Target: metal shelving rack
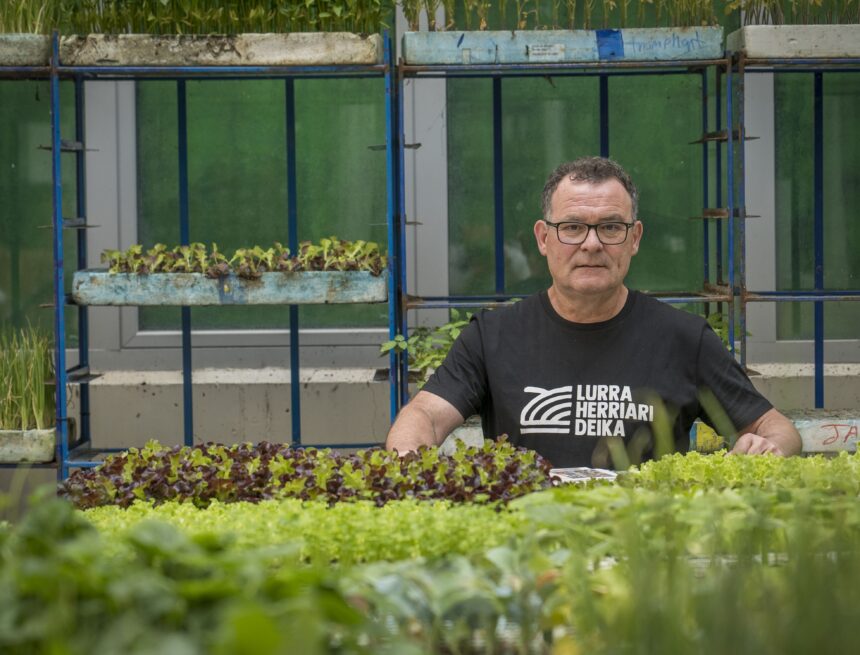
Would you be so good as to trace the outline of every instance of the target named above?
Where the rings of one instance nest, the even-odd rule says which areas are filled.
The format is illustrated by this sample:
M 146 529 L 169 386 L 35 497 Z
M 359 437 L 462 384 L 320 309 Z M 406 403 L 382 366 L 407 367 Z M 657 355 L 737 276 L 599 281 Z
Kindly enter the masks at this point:
M 732 98 L 733 92 L 737 92 L 736 130 L 740 136 L 737 156 L 738 174 L 734 178 L 729 167 L 730 187 L 737 185 L 735 192 L 739 215 L 737 243 L 739 268 L 734 294 L 739 300 L 740 357 L 742 365 L 746 366 L 746 305 L 751 302 L 814 302 L 814 408 L 824 408 L 824 302 L 860 301 L 860 289 L 842 290 L 827 290 L 824 284 L 824 158 L 823 153 L 824 111 L 823 75 L 828 72 L 860 72 L 860 58 L 784 59 L 748 59 L 743 52 L 729 53 L 732 66 L 728 81 L 727 95 Z M 746 255 L 745 194 L 745 140 L 744 93 L 745 75 L 754 73 L 805 74 L 813 76 L 813 155 L 814 177 L 813 181 L 814 207 L 813 233 L 814 285 L 813 290 L 748 290 L 746 284 L 745 259 Z M 736 73 L 737 82 L 733 82 L 732 72 Z
M 20 80 L 45 81 L 50 79 L 51 70 L 49 66 L 0 66 L 0 80 Z M 56 463 L 27 463 L 26 466 L 33 468 L 54 468 Z M 0 463 L 0 469 L 8 469 L 20 467 L 22 464 L 12 463 Z
M 89 383 L 94 377 L 89 368 L 88 307 L 78 306 L 79 345 L 77 366 L 67 370 L 64 308 L 72 303 L 64 289 L 63 229 L 77 229 L 77 269 L 86 268 L 86 222 L 85 185 L 84 81 L 94 79 L 127 80 L 152 79 L 176 81 L 178 111 L 180 236 L 181 244 L 189 243 L 188 175 L 187 170 L 187 125 L 185 86 L 187 80 L 250 79 L 283 79 L 285 85 L 287 182 L 288 194 L 288 247 L 295 253 L 298 242 L 297 226 L 295 124 L 295 79 L 359 77 L 383 77 L 385 82 L 387 196 L 388 286 L 389 336 L 394 337 L 398 320 L 396 299 L 399 292 L 395 272 L 399 269 L 395 212 L 399 204 L 400 183 L 395 158 L 396 145 L 391 135 L 398 134 L 397 95 L 390 37 L 385 33 L 383 64 L 368 65 L 264 66 L 64 66 L 59 63 L 59 34 L 53 33 L 51 67 L 38 71 L 51 81 L 51 112 L 53 197 L 54 325 L 56 344 L 57 455 L 54 465 L 61 480 L 68 476 L 70 469 L 97 466 L 99 454 L 119 449 L 94 448 L 91 439 Z M 302 446 L 300 399 L 298 306 L 289 305 L 292 427 L 291 438 L 293 446 Z M 182 348 L 184 444 L 193 444 L 191 336 L 190 307 L 182 307 Z M 76 158 L 77 215 L 64 220 L 60 158 L 64 152 L 73 152 Z M 60 133 L 59 85 L 64 78 L 73 80 L 75 87 L 75 139 L 64 142 Z M 67 411 L 67 385 L 70 381 L 80 386 L 80 435 L 70 442 Z M 391 408 L 394 413 L 397 370 L 391 357 Z M 328 444 L 332 447 L 355 447 L 375 444 Z
M 730 59 L 709 60 L 535 64 L 462 65 L 398 65 L 398 76 L 400 125 L 403 125 L 403 86 L 405 79 L 440 78 L 490 78 L 492 84 L 495 293 L 481 296 L 413 296 L 407 294 L 406 267 L 402 264 L 398 272 L 400 288 L 404 291 L 397 297 L 400 334 L 408 335 L 407 312 L 416 309 L 467 307 L 484 307 L 508 301 L 513 297 L 505 292 L 502 142 L 502 83 L 505 78 L 522 77 L 562 77 L 580 76 L 597 77 L 599 81 L 600 154 L 607 157 L 610 153 L 608 81 L 610 77 L 633 76 L 698 75 L 701 79 L 702 135 L 696 142 L 702 147 L 703 189 L 702 233 L 704 256 L 702 291 L 652 294 L 665 302 L 676 304 L 691 303 L 726 303 L 730 326 L 734 323 L 733 289 L 736 285 L 736 272 L 734 264 L 734 221 L 738 214 L 731 184 L 726 187 L 726 204 L 722 204 L 722 144 L 726 144 L 726 171 L 732 171 L 735 135 L 722 128 L 722 74 L 726 75 L 730 89 L 732 72 Z M 408 358 L 400 354 L 397 362 L 399 387 L 397 400 L 398 408 L 408 402 Z M 715 69 L 715 129 L 709 129 L 707 72 Z M 399 206 L 399 252 L 405 252 L 405 206 Z M 715 226 L 716 271 L 711 271 L 708 254 L 711 250 L 711 226 Z M 725 97 L 726 125 L 733 125 L 732 95 L 728 92 Z M 716 171 L 709 171 L 709 143 L 716 143 Z M 400 171 L 404 169 L 404 134 L 398 133 Z M 713 174 L 715 178 L 716 200 L 709 200 L 709 184 Z M 723 266 L 724 244 L 727 249 L 726 271 Z M 401 187 L 400 194 L 401 204 L 405 195 Z M 723 237 L 724 227 L 726 231 L 725 245 Z

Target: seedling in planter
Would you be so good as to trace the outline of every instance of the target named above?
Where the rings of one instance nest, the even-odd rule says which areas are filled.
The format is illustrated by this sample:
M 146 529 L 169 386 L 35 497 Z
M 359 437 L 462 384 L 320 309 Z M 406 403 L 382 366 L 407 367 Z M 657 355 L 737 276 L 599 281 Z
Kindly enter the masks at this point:
M 290 256 L 289 250 L 277 241 L 272 248 L 265 249 L 259 246 L 239 249 L 229 258 L 219 250 L 217 244 L 213 244 L 210 253 L 201 242 L 169 249 L 163 244 L 156 244 L 144 254 L 142 245 L 134 245 L 126 251 L 107 250 L 102 253 L 102 261 L 109 263 L 109 273 L 145 274 L 172 273 L 202 273 L 211 278 L 223 277 L 233 272 L 244 279 L 258 279 L 264 272 L 323 271 L 367 271 L 377 276 L 383 272 L 387 264 L 385 256 L 381 254 L 377 243 L 358 240 L 352 242 L 330 237 L 320 241 L 319 245 L 303 241 L 295 258 Z
M 54 374 L 53 351 L 49 337 L 38 330 L 31 328 L 15 331 L 5 328 L 0 335 L 0 429 L 16 430 L 45 429 L 53 426 L 55 415 L 54 389 L 48 383 Z

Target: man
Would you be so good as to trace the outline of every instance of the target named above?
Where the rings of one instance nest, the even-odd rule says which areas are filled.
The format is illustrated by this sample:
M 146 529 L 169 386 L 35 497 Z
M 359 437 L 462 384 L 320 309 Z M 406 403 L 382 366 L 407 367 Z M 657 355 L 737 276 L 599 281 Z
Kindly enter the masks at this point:
M 423 444 L 437 445 L 468 416 L 480 412 L 485 436 L 507 434 L 514 444 L 535 449 L 557 467 L 577 466 L 612 467 L 611 451 L 621 443 L 633 460 L 654 455 L 654 427 L 665 423 L 677 450 L 687 451 L 691 424 L 698 417 L 711 421 L 701 406 L 703 394 L 716 398 L 740 434 L 733 453 L 793 455 L 800 452 L 801 440 L 793 425 L 756 391 L 746 375 L 703 319 L 626 288 L 623 282 L 643 236 L 643 225 L 637 218 L 638 193 L 627 173 L 615 161 L 590 156 L 559 166 L 549 177 L 542 195 L 543 218 L 534 223 L 538 251 L 546 258 L 553 283 L 548 290 L 501 309 L 478 313 L 455 343 L 445 361 L 411 402 L 403 408 L 389 433 L 386 446 L 403 454 Z

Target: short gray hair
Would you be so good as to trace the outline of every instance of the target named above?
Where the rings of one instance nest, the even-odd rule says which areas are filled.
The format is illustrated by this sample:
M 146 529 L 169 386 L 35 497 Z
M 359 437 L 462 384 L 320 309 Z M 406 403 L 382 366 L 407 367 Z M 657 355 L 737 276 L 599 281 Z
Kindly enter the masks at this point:
M 563 179 L 567 178 L 575 182 L 586 182 L 597 184 L 613 179 L 618 180 L 629 194 L 632 204 L 632 218 L 637 221 L 638 209 L 638 192 L 628 173 L 616 162 L 608 158 L 591 156 L 579 158 L 575 160 L 561 164 L 551 173 L 545 184 L 541 197 L 543 215 L 545 219 L 550 219 L 551 198 Z

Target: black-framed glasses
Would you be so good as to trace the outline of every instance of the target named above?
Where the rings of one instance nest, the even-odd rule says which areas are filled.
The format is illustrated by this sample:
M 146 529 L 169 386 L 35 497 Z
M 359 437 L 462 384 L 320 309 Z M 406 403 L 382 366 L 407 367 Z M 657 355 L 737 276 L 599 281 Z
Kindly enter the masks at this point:
M 548 220 L 543 220 L 547 225 L 556 228 L 559 241 L 569 245 L 581 245 L 587 238 L 590 230 L 594 229 L 600 242 L 605 245 L 618 245 L 625 242 L 630 228 L 634 225 L 635 221 L 629 223 L 623 222 L 605 222 L 593 225 L 575 221 L 565 221 L 556 223 Z

